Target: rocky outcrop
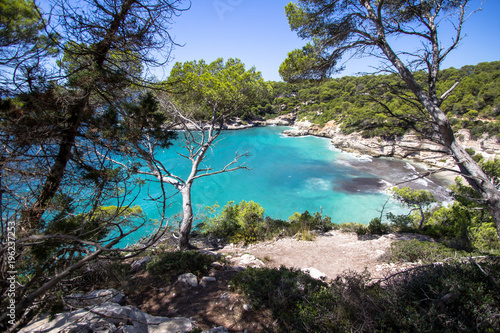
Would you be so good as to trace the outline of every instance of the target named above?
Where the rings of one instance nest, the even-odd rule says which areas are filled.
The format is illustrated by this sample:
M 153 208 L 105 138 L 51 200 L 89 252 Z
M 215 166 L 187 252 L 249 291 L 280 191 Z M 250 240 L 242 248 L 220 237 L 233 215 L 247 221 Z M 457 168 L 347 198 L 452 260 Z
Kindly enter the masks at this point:
M 409 132 L 402 136 L 395 137 L 389 140 L 376 137 L 374 138 L 364 138 L 360 132 L 356 132 L 348 134 L 343 134 L 339 125 L 334 121 L 330 121 L 321 127 L 313 124 L 307 121 L 294 122 L 294 128 L 283 132 L 284 135 L 291 136 L 298 136 L 313 135 L 323 137 L 331 138 L 334 146 L 344 151 L 376 157 L 392 157 L 400 159 L 408 159 L 439 167 L 452 168 L 455 166 L 453 159 L 449 156 L 446 148 L 429 140 L 422 139 L 414 133 Z M 495 156 L 500 156 L 500 145 L 496 137 L 489 138 L 486 134 L 478 140 L 472 140 L 469 130 L 463 129 L 456 133 L 458 140 L 464 147 L 473 149 L 476 153 L 480 153 L 486 158 L 492 158 Z
M 483 134 L 482 137 L 476 140 L 472 138 L 470 131 L 466 129 L 462 129 L 457 131 L 456 136 L 458 141 L 464 146 L 468 148 L 472 149 L 477 153 L 482 154 L 485 158 L 489 159 L 495 156 L 500 156 L 500 138 L 496 137 L 491 137 L 486 134 Z
M 53 333 L 60 332 L 73 332 L 132 333 L 149 333 L 188 332 L 192 330 L 194 326 L 190 320 L 185 318 L 169 318 L 152 316 L 139 310 L 139 309 L 133 306 L 121 306 L 115 303 L 106 303 L 88 310 L 84 309 L 59 314 L 52 320 L 46 317 L 31 324 L 21 330 L 20 333 L 39 332 Z
M 275 118 L 271 119 L 265 121 L 263 125 L 272 126 L 289 126 L 293 125 L 296 119 L 296 117 L 295 113 L 290 113 L 288 114 L 279 116 Z
M 119 304 L 123 301 L 125 296 L 121 293 L 113 289 L 101 290 L 92 292 L 86 295 L 79 294 L 75 294 L 65 297 L 65 301 L 72 309 L 77 308 L 81 308 L 75 311 L 70 311 L 58 314 L 53 320 L 47 316 L 33 322 L 21 330 L 20 333 L 41 332 L 53 333 L 60 332 L 90 332 L 113 333 L 149 333 L 188 332 L 192 330 L 194 326 L 191 320 L 184 318 L 172 318 L 152 316 L 143 312 L 134 306 L 123 306 Z
M 360 133 L 354 133 L 346 135 L 340 133 L 331 138 L 333 145 L 338 148 L 345 151 L 368 155 L 375 157 L 392 157 L 400 159 L 411 159 L 411 160 L 441 167 L 453 168 L 454 164 L 445 147 L 427 140 L 423 140 L 413 133 L 408 133 L 403 136 L 395 138 L 391 140 L 386 140 L 379 138 L 363 138 Z
M 105 290 L 99 290 L 91 292 L 85 295 L 81 294 L 81 293 L 65 296 L 65 300 L 66 304 L 73 308 L 88 308 L 93 306 L 100 305 L 107 303 L 111 303 L 122 304 L 125 298 L 124 294 L 114 289 L 107 289 Z
M 191 287 L 197 287 L 198 285 L 198 281 L 196 276 L 192 273 L 186 273 L 179 276 L 177 281 L 188 285 Z

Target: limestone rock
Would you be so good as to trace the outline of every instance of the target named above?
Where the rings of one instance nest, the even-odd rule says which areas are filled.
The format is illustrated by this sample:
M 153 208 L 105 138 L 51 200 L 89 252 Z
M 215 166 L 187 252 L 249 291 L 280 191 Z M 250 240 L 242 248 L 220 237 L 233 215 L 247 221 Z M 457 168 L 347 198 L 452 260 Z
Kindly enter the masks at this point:
M 255 256 L 248 254 L 243 254 L 242 256 L 238 257 L 231 258 L 230 261 L 240 266 L 248 267 L 259 268 L 267 266 L 261 260 L 256 258 Z
M 65 300 L 68 305 L 75 308 L 86 308 L 107 303 L 123 303 L 125 295 L 122 293 L 114 289 L 106 289 L 104 290 L 99 290 L 91 292 L 86 295 L 80 294 L 72 294 L 65 297 Z
M 311 267 L 312 268 L 306 268 L 302 269 L 302 272 L 309 274 L 312 278 L 319 280 L 323 280 L 327 278 L 326 274 L 325 274 L 320 271 L 316 269 Z
M 277 126 L 289 126 L 293 124 L 295 120 L 295 116 L 296 117 L 294 113 L 290 113 L 288 114 L 279 116 L 273 119 L 266 120 L 264 124 L 266 125 Z
M 282 132 L 283 135 L 293 137 L 304 136 L 309 135 L 309 130 L 303 129 L 290 129 Z
M 176 318 L 172 318 L 152 316 L 146 313 L 145 315 L 149 330 L 149 333 L 179 332 L 190 332 L 193 328 L 193 323 L 188 319 L 180 317 Z
M 193 326 L 192 322 L 188 319 L 184 318 L 175 318 L 157 317 L 149 315 L 132 306 L 123 306 L 113 303 L 107 303 L 97 307 L 93 308 L 89 311 L 85 310 L 80 310 L 58 314 L 55 319 L 49 321 L 48 317 L 43 318 L 32 323 L 21 330 L 20 333 L 43 332 L 47 333 L 68 332 L 89 332 L 112 333 L 151 333 L 188 332 L 192 330 Z
M 209 277 L 205 276 L 207 277 L 202 277 L 201 282 L 200 280 L 200 285 L 205 286 L 210 283 L 213 283 L 217 281 L 215 277 Z
M 145 269 L 148 262 L 151 261 L 152 258 L 149 256 L 147 256 L 143 258 L 132 263 L 131 266 L 131 273 L 138 272 Z
M 178 279 L 179 282 L 184 283 L 192 287 L 197 287 L 198 285 L 198 281 L 196 276 L 192 273 L 186 273 L 179 276 Z

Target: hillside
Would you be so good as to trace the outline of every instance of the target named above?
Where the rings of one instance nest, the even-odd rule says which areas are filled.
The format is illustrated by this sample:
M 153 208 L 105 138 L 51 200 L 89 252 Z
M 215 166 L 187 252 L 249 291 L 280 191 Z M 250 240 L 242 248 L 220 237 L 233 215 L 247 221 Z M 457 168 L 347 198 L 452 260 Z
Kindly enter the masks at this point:
M 375 137 L 389 138 L 402 135 L 412 128 L 424 136 L 428 133 L 429 119 L 420 112 L 409 93 L 395 74 L 390 75 L 368 75 L 356 77 L 350 76 L 318 82 L 308 81 L 294 84 L 282 82 L 272 82 L 273 93 L 244 110 L 243 119 L 248 120 L 260 117 L 270 118 L 291 113 L 295 114 L 298 120 L 307 120 L 320 126 L 332 121 L 340 124 L 343 133 L 361 132 L 364 138 Z M 449 97 L 442 104 L 442 109 L 452 121 L 454 129 L 469 129 L 473 138 L 480 138 L 485 132 L 491 137 L 500 137 L 500 126 L 498 122 L 500 115 L 500 61 L 470 65 L 459 69 L 451 68 L 442 70 L 437 92 L 442 95 L 458 81 L 461 81 Z M 417 73 L 417 77 L 424 81 L 424 73 Z

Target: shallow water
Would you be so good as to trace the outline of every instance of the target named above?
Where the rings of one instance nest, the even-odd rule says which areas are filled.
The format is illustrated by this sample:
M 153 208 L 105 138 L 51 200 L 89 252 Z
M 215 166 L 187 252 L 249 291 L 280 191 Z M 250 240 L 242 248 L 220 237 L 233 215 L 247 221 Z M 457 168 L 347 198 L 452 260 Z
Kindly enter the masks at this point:
M 229 201 L 251 200 L 260 204 L 264 207 L 266 215 L 275 218 L 286 219 L 295 212 L 303 212 L 307 210 L 311 213 L 321 211 L 332 218 L 335 223 L 351 222 L 368 223 L 371 219 L 380 215 L 380 210 L 389 197 L 384 191 L 387 187 L 395 184 L 404 179 L 410 179 L 425 169 L 404 161 L 389 159 L 374 159 L 341 152 L 331 145 L 330 140 L 311 136 L 294 138 L 282 136 L 283 127 L 265 127 L 225 132 L 203 164 L 217 169 L 233 159 L 236 151 L 240 153 L 249 152 L 250 156 L 241 160 L 250 170 L 240 170 L 199 179 L 193 185 L 193 206 L 195 214 L 204 214 L 205 207 L 217 203 L 222 207 Z M 175 174 L 186 177 L 191 163 L 175 152 L 183 153 L 182 147 L 177 146 L 161 152 L 159 158 Z M 148 195 L 154 196 L 159 193 L 159 188 L 156 184 L 148 191 L 143 191 L 135 204 L 141 205 L 150 219 L 158 218 L 156 206 L 148 199 Z M 171 206 L 168 211 L 168 215 L 173 216 L 181 211 L 180 195 L 173 197 Z M 440 191 L 440 184 L 435 180 L 420 179 L 420 187 Z M 403 212 L 402 208 L 390 200 L 384 211 Z

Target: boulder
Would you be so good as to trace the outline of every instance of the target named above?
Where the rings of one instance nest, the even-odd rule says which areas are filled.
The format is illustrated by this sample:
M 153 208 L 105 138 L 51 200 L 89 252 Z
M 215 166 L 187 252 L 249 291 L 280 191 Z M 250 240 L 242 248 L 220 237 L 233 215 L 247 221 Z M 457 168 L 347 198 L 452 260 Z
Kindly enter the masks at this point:
M 181 275 L 179 275 L 177 280 L 182 283 L 184 283 L 192 287 L 197 287 L 198 285 L 198 281 L 196 276 L 192 273 L 186 273 Z
M 200 280 L 200 285 L 205 286 L 210 283 L 213 283 L 217 281 L 215 277 L 202 277 L 201 282 Z
M 182 318 L 183 317 L 172 318 L 152 316 L 146 313 L 145 312 L 146 321 L 149 329 L 149 333 L 187 332 L 191 331 L 194 326 L 190 319 Z
M 133 273 L 141 271 L 145 269 L 146 269 L 147 263 L 153 259 L 149 256 L 147 256 L 143 258 L 132 263 L 131 266 L 131 273 Z
M 257 268 L 266 267 L 265 263 L 258 259 L 254 256 L 249 254 L 244 254 L 241 256 L 232 258 L 229 260 L 239 266 L 250 267 Z
M 312 268 L 305 268 L 301 270 L 303 272 L 309 275 L 313 278 L 319 280 L 323 280 L 327 278 L 326 274 L 325 274 L 320 271 L 316 269 L 311 267 Z

